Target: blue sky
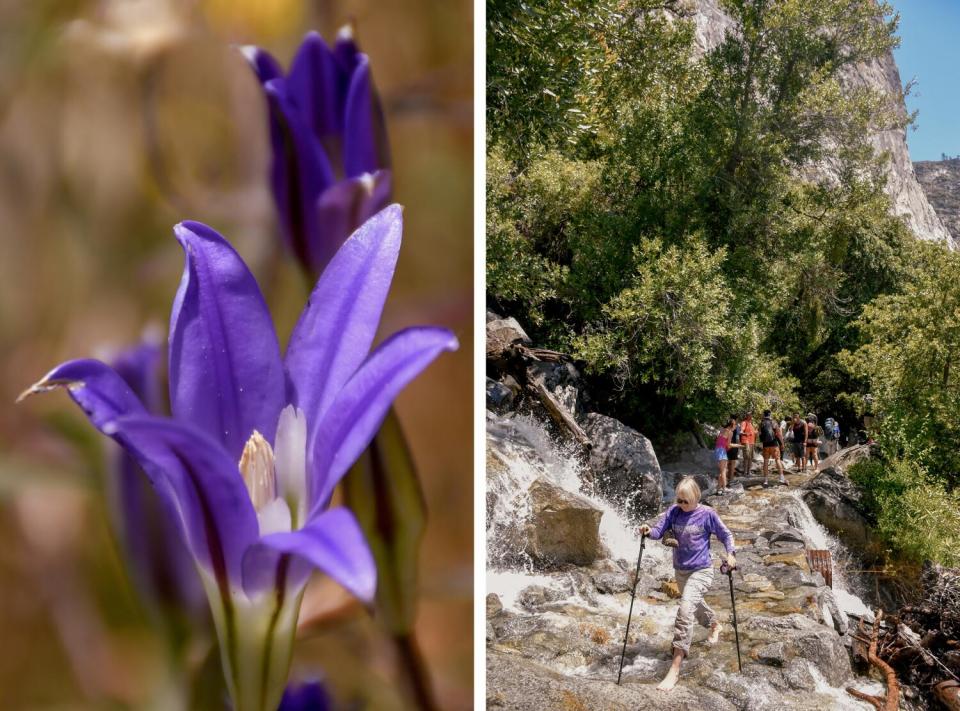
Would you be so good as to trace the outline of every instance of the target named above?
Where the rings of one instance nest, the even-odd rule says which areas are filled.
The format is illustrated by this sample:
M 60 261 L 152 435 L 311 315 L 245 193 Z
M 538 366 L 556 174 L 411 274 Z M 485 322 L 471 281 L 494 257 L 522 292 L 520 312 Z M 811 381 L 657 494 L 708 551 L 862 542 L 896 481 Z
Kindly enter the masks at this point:
M 953 157 L 960 154 L 960 0 L 890 0 L 901 17 L 899 32 L 902 44 L 894 53 L 903 83 L 915 78 L 917 83 L 906 103 L 910 111 L 920 110 L 914 129 L 908 129 L 907 140 L 912 160 L 939 160 L 943 152 Z

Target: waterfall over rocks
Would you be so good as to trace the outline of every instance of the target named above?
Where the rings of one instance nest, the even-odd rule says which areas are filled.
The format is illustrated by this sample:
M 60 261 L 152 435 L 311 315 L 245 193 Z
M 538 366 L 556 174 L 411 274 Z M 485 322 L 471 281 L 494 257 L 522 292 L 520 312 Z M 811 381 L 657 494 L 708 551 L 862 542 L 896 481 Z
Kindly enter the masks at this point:
M 848 632 L 858 617 L 871 615 L 857 595 L 861 581 L 843 569 L 851 554 L 813 518 L 797 489 L 734 488 L 730 496 L 707 498 L 734 533 L 740 568 L 734 578 L 744 671 L 737 673 L 727 578 L 717 573 L 706 599 L 726 626 L 716 647 L 705 646 L 706 629 L 698 629 L 678 687 L 667 696 L 653 688 L 668 668 L 676 607 L 670 549 L 657 541 L 647 541 L 640 570 L 621 687 L 615 684 L 640 543 L 631 514 L 603 497 L 578 446 L 551 435 L 549 424 L 532 415 L 487 415 L 487 684 L 488 706 L 516 709 L 570 708 L 653 709 L 870 709 L 843 691 L 848 684 L 870 693 L 882 693 L 882 684 L 855 674 L 850 665 Z M 537 501 L 545 487 L 557 500 L 556 507 L 589 511 L 588 538 L 597 535 L 596 557 L 582 562 L 537 557 L 532 541 L 550 526 L 537 518 Z M 823 577 L 809 568 L 805 551 L 812 548 L 830 549 L 834 562 L 833 590 L 825 585 Z M 572 551 L 584 543 L 570 540 Z

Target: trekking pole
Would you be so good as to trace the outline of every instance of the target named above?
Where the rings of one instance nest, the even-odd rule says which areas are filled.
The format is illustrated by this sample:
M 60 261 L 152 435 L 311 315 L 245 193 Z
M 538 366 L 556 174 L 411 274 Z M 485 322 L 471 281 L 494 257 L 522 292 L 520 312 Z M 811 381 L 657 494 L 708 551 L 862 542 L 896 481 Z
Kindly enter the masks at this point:
M 732 574 L 736 568 L 730 566 L 724 561 L 721 565 L 720 569 L 722 574 L 728 575 L 731 601 L 732 608 L 733 624 L 735 632 L 735 637 L 739 670 L 742 674 L 742 666 L 737 621 Z
M 632 610 L 635 598 L 636 590 L 639 578 L 640 566 L 645 545 L 646 534 L 641 534 L 641 542 L 634 582 L 632 587 L 630 607 L 621 656 L 621 660 L 618 675 L 617 684 L 620 684 L 621 679 L 626 647 L 628 639 L 629 630 L 632 614 Z

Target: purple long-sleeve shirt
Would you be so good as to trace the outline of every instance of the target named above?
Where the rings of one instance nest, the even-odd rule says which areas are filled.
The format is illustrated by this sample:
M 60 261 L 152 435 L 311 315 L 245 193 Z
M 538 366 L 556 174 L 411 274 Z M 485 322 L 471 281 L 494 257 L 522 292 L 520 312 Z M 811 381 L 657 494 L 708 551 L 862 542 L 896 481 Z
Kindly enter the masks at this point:
M 651 529 L 648 537 L 655 540 L 660 539 L 666 530 L 672 529 L 679 545 L 673 550 L 673 565 L 676 570 L 691 571 L 711 566 L 709 542 L 712 532 L 724 546 L 728 554 L 735 552 L 733 536 L 713 508 L 700 504 L 693 511 L 686 513 L 676 504 L 670 507 Z

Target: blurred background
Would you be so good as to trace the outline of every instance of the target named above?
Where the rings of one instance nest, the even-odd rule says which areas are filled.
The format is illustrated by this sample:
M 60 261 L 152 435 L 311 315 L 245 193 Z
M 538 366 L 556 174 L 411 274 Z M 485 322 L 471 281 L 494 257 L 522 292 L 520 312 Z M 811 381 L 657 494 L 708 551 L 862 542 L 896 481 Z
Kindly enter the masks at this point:
M 395 200 L 405 206 L 404 248 L 380 333 L 419 323 L 451 327 L 461 341 L 459 352 L 441 357 L 396 402 L 424 487 L 429 518 L 420 558 L 420 602 L 416 631 L 439 707 L 453 709 L 472 706 L 472 139 L 472 5 L 469 1 L 277 0 L 0 0 L 0 371 L 0 594 L 0 707 L 7 709 L 178 708 L 184 684 L 170 658 L 170 643 L 127 573 L 110 515 L 108 447 L 62 391 L 14 405 L 17 395 L 58 363 L 74 357 L 106 357 L 136 343 L 146 331 L 164 334 L 184 259 L 170 228 L 184 218 L 207 222 L 229 238 L 254 271 L 268 299 L 283 345 L 304 303 L 307 286 L 291 260 L 277 249 L 277 226 L 266 181 L 268 148 L 264 101 L 258 84 L 234 45 L 251 43 L 267 48 L 286 66 L 306 30 L 315 28 L 330 42 L 341 25 L 352 21 L 384 103 L 392 152 Z M 337 699 L 354 707 L 403 708 L 394 659 L 374 619 L 356 609 L 334 584 L 318 580 L 307 591 L 293 666 L 294 676 L 322 676 Z M 200 677 L 210 650 L 193 640 L 183 652 Z

